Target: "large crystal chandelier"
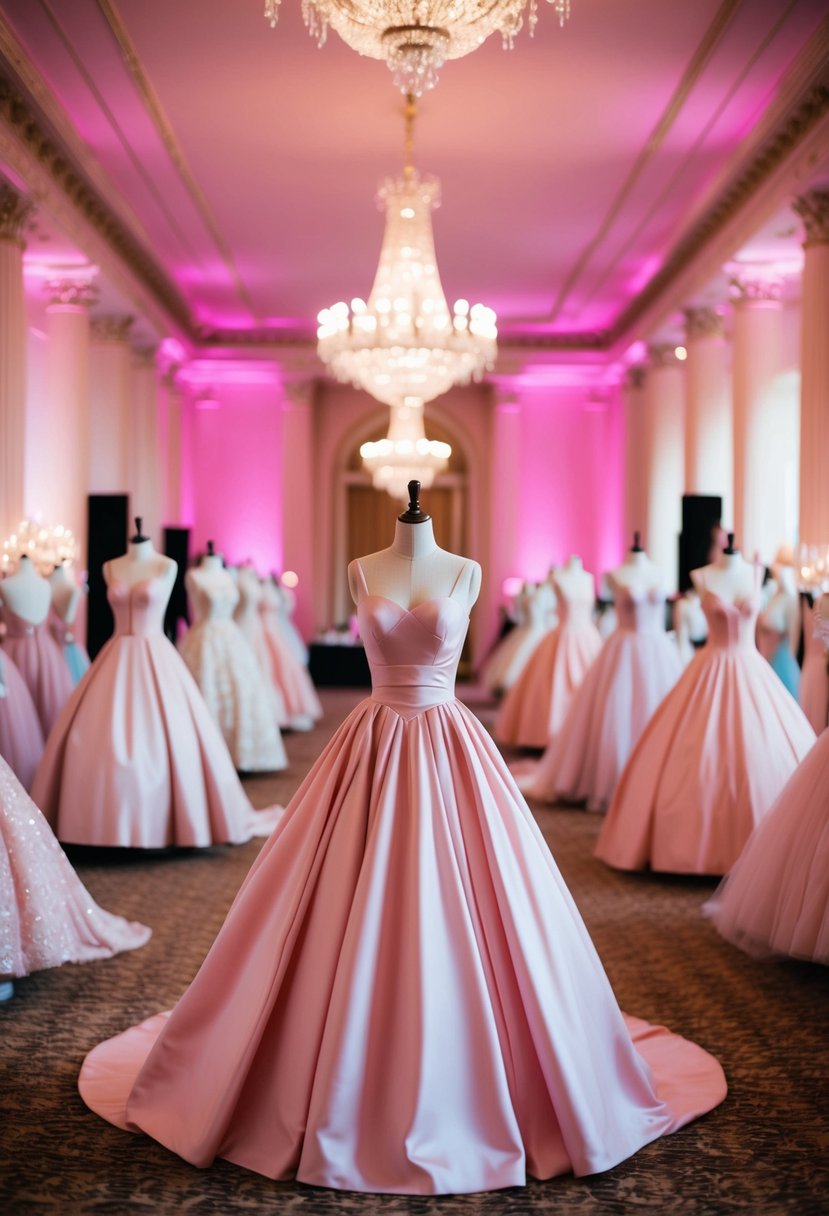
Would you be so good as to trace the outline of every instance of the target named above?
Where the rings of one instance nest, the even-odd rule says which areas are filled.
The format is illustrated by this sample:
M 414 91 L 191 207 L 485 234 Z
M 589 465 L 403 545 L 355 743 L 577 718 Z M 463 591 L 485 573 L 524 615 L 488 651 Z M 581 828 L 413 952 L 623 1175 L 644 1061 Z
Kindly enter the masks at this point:
M 446 60 L 460 58 L 475 50 L 496 30 L 501 32 L 504 47 L 510 48 L 522 27 L 525 10 L 529 9 L 528 22 L 531 37 L 538 20 L 538 0 L 303 0 L 302 9 L 305 24 L 320 46 L 325 42 L 328 28 L 332 27 L 345 43 L 361 55 L 386 61 L 401 92 L 418 96 L 436 84 L 438 71 Z M 570 0 L 549 0 L 562 26 L 570 14 Z M 265 14 L 272 27 L 277 23 L 280 0 L 265 0 Z
M 364 466 L 372 475 L 372 482 L 376 488 L 385 490 L 393 497 L 407 500 L 410 480 L 418 480 L 425 489 L 431 486 L 436 473 L 444 469 L 451 454 L 451 445 L 440 441 L 427 439 L 425 434 L 422 402 L 414 398 L 400 405 L 392 406 L 388 435 L 383 439 L 362 444 L 360 450 Z
M 15 532 L 3 541 L 0 568 L 5 573 L 10 573 L 18 568 L 22 556 L 28 557 L 41 575 L 47 576 L 59 565 L 65 562 L 71 564 L 78 560 L 79 546 L 71 530 L 61 525 L 45 524 L 37 520 L 27 519 L 20 522 Z
M 438 272 L 431 223 L 431 209 L 439 204 L 438 181 L 420 178 L 411 163 L 415 98 L 409 95 L 406 106 L 406 164 L 401 177 L 383 182 L 378 199 L 386 211 L 385 231 L 376 275 L 368 301 L 339 302 L 318 315 L 318 355 L 337 379 L 359 387 L 391 407 L 415 398 L 424 403 L 441 395 L 454 386 L 478 379 L 494 364 L 497 334 L 495 312 L 486 306 L 459 299 L 450 315 Z

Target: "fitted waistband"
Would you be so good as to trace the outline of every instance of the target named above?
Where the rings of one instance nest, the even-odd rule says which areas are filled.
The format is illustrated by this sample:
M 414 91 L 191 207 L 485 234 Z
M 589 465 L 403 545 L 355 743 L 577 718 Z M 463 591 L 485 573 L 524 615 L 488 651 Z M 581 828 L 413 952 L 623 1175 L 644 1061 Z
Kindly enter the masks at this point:
M 406 713 L 417 712 L 455 699 L 454 682 L 455 669 L 454 662 L 451 666 L 387 665 L 373 668 L 372 699 L 393 709 Z

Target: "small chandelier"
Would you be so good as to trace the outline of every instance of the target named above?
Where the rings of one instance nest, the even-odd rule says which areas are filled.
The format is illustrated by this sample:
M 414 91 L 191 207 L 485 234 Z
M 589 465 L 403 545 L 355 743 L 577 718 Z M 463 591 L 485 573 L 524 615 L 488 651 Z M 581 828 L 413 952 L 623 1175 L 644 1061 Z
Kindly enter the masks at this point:
M 418 480 L 425 489 L 431 486 L 437 473 L 445 469 L 451 453 L 450 444 L 427 439 L 424 432 L 423 403 L 415 398 L 392 407 L 388 435 L 383 439 L 362 444 L 359 450 L 364 466 L 372 475 L 372 482 L 376 488 L 386 490 L 391 496 L 406 501 L 408 497 L 408 482 Z
M 79 556 L 79 546 L 71 530 L 61 525 L 48 525 L 35 520 L 22 520 L 15 532 L 3 542 L 0 564 L 3 573 L 12 573 L 19 565 L 21 557 L 27 556 L 41 575 L 47 576 L 63 562 L 74 563 Z
M 423 403 L 442 395 L 454 386 L 480 379 L 493 365 L 496 353 L 496 318 L 493 309 L 459 299 L 450 315 L 438 272 L 431 222 L 431 209 L 439 204 L 439 186 L 435 179 L 421 179 L 412 165 L 415 98 L 409 95 L 406 106 L 406 161 L 402 177 L 386 180 L 380 187 L 379 201 L 386 211 L 384 236 L 376 275 L 368 301 L 353 299 L 350 307 L 343 301 L 321 311 L 318 316 L 318 355 L 337 379 L 362 389 L 392 407 L 414 398 Z
M 529 8 L 528 25 L 532 37 L 538 18 L 538 0 L 303 0 L 302 11 L 306 26 L 321 47 L 331 26 L 343 41 L 361 55 L 386 61 L 401 92 L 418 96 L 436 84 L 438 71 L 446 60 L 460 58 L 474 51 L 496 30 L 501 31 L 504 48 L 511 48 L 515 37 L 522 28 L 525 9 Z M 563 26 L 570 13 L 570 0 L 549 0 Z M 277 22 L 280 0 L 265 0 L 265 15 L 273 28 Z

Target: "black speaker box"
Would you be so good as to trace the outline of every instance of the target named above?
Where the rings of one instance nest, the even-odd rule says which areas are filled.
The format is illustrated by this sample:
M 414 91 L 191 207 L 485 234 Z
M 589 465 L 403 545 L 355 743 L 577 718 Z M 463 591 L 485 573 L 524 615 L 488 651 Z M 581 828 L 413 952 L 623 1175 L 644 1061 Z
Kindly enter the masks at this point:
M 165 615 L 164 628 L 166 636 L 174 643 L 177 639 L 179 621 L 183 620 L 189 625 L 189 614 L 184 579 L 189 563 L 190 528 L 165 527 L 163 531 L 164 553 L 175 560 L 178 565 L 177 575 Z
M 682 528 L 679 539 L 679 591 L 683 592 L 691 587 L 690 571 L 708 563 L 711 547 L 713 529 L 722 522 L 722 500 L 721 496 L 697 495 L 684 495 L 682 499 Z
M 114 624 L 102 571 L 105 562 L 124 554 L 127 546 L 128 522 L 128 496 L 123 494 L 88 495 L 87 528 L 87 543 L 89 582 L 89 591 L 87 603 L 87 650 L 93 660 L 113 632 Z

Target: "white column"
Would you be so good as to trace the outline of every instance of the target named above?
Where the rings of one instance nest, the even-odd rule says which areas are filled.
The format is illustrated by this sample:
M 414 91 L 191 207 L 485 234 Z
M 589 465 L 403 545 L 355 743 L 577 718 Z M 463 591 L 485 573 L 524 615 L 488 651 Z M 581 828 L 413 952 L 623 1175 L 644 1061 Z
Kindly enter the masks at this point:
M 313 406 L 315 385 L 313 379 L 286 384 L 282 411 L 282 569 L 293 571 L 297 576 L 295 623 L 305 638 L 310 638 L 315 630 L 313 592 L 315 582 L 313 530 L 314 524 Z
M 520 565 L 520 523 L 522 499 L 521 493 L 522 409 L 516 394 L 496 387 L 492 419 L 489 487 L 490 509 L 490 550 L 487 575 L 489 594 L 477 636 L 479 653 L 486 653 L 494 638 L 500 622 L 499 609 L 503 601 L 502 585 L 507 577 L 526 577 L 527 573 Z
M 737 545 L 749 561 L 758 556 L 768 565 L 783 538 L 785 511 L 785 462 L 781 446 L 788 436 L 775 401 L 775 381 L 782 370 L 782 351 L 780 285 L 774 281 L 735 280 L 733 348 L 734 498 L 734 528 Z
M 795 201 L 794 208 L 803 221 L 806 233 L 802 285 L 802 310 L 800 428 L 800 542 L 808 544 L 829 544 L 829 190 L 814 190 Z
M 644 398 L 645 370 L 641 365 L 628 368 L 621 391 L 624 423 L 624 505 L 623 516 L 626 543 L 631 540 L 635 531 L 645 534 L 647 520 L 647 423 Z
M 33 204 L 6 184 L 0 186 L 0 542 L 13 532 L 23 517 L 24 505 L 26 454 L 26 326 L 23 275 L 23 230 L 32 210 Z
M 678 539 L 681 526 L 681 503 L 684 473 L 684 406 L 685 388 L 683 366 L 676 358 L 674 346 L 660 346 L 649 347 L 649 365 L 644 386 L 644 402 L 646 423 L 645 468 L 646 519 L 644 528 L 643 545 L 662 572 L 668 591 L 676 590 L 678 583 Z
M 163 511 L 160 443 L 159 438 L 159 384 L 154 349 L 148 348 L 135 353 L 132 365 L 131 407 L 127 472 L 132 514 L 141 516 L 143 520 L 143 532 L 153 540 L 158 548 L 161 544 L 160 526 Z
M 687 359 L 686 364 L 685 491 L 689 494 L 721 496 L 723 502 L 722 519 L 730 522 L 733 517 L 733 437 L 729 351 L 725 336 L 722 317 L 712 308 L 690 308 L 685 310 Z
M 128 342 L 132 317 L 106 317 L 94 319 L 91 332 L 89 416 L 89 492 L 94 493 L 125 493 L 129 489 L 128 466 L 132 367 L 132 353 Z
M 163 376 L 161 383 L 161 405 L 160 414 L 161 430 L 163 511 L 162 526 L 179 526 L 182 518 L 182 469 L 183 449 L 182 426 L 183 400 L 182 390 L 176 379 L 177 368 L 171 366 Z
M 41 515 L 45 522 L 69 526 L 77 539 L 80 551 L 78 567 L 84 569 L 86 562 L 88 438 L 90 306 L 96 295 L 93 279 L 95 271 L 91 270 L 85 274 L 47 281 L 46 333 L 44 390 L 32 405 L 27 422 L 27 441 L 32 450 L 27 466 L 27 511 Z

